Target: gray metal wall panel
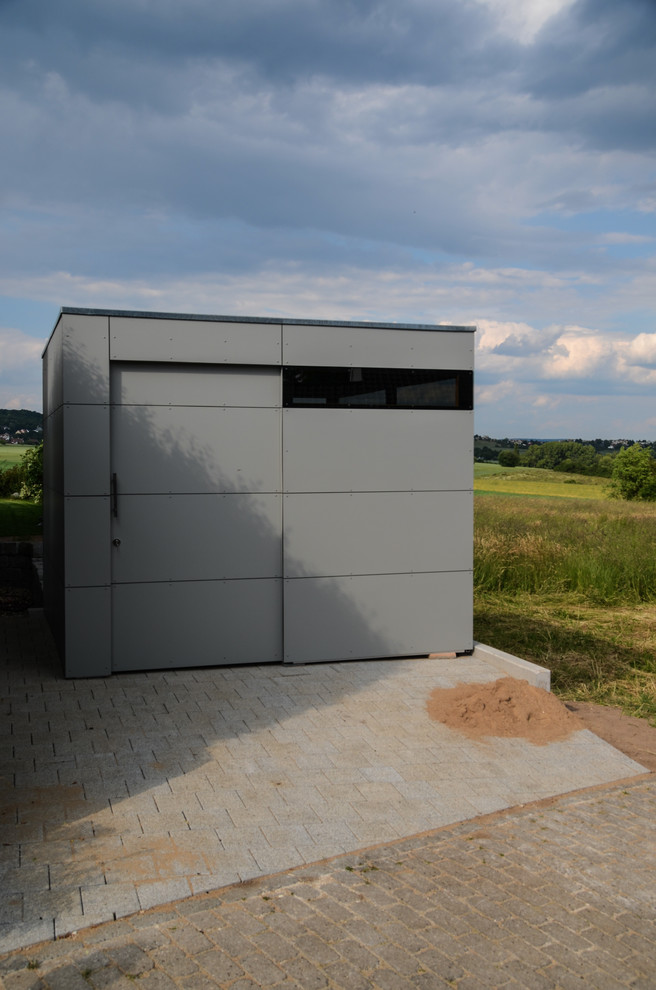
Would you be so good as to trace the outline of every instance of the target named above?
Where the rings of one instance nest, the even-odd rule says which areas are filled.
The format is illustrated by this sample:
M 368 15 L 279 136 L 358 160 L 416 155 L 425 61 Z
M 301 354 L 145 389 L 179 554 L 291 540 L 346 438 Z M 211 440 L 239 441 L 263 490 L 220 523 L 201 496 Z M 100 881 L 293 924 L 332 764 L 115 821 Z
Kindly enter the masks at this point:
M 113 588 L 114 630 L 113 671 L 249 663 L 263 663 L 282 660 L 282 621 L 281 582 L 277 580 L 247 580 L 240 581 L 118 585 Z M 149 619 L 157 615 L 155 624 Z
M 257 578 L 281 576 L 281 495 L 214 494 L 194 495 L 126 495 L 119 498 L 119 516 L 113 521 L 112 536 L 121 540 L 120 546 L 112 550 L 112 576 L 115 583 L 195 580 L 200 581 L 222 578 Z
M 465 411 L 380 409 L 304 409 L 283 409 L 284 463 L 285 491 L 292 492 L 471 490 L 473 486 L 473 414 Z
M 283 364 L 315 366 L 451 369 L 463 370 L 473 368 L 474 346 L 474 334 L 469 332 L 427 331 L 395 330 L 375 328 L 299 325 L 283 324 Z
M 103 404 L 109 402 L 108 316 L 89 316 L 62 314 L 61 323 L 63 338 L 63 403 Z
M 64 615 L 65 611 L 64 594 L 64 498 L 60 493 L 47 488 L 44 492 L 43 518 L 44 530 L 43 588 L 44 610 L 58 649 L 63 656 L 64 648 Z
M 238 323 L 111 316 L 110 353 L 112 361 L 161 361 L 242 364 L 279 365 L 281 360 L 281 324 Z
M 119 493 L 278 492 L 281 488 L 280 455 L 280 411 L 275 409 L 186 407 L 135 407 L 115 406 L 112 411 L 113 451 L 123 451 L 119 463 L 114 456 L 113 470 L 118 474 Z
M 47 345 L 43 358 L 44 392 L 44 405 L 43 414 L 45 419 L 63 404 L 63 364 L 62 360 L 63 332 L 60 319 Z
M 432 652 L 461 651 L 473 648 L 472 619 L 472 572 L 385 575 L 286 580 L 284 590 L 285 661 L 296 663 L 406 655 L 420 655 Z
M 121 363 L 112 363 L 111 402 L 120 404 L 145 406 L 154 405 L 172 405 L 254 407 L 279 407 L 281 403 L 281 370 L 254 366 L 239 366 L 195 365 L 129 362 Z
M 276 367 L 283 359 L 283 325 L 63 314 L 46 355 L 46 404 L 65 402 L 67 419 L 52 420 L 55 430 L 63 425 L 60 454 L 50 460 L 50 477 L 62 478 L 62 490 L 81 496 L 78 508 L 67 508 L 66 558 L 64 562 L 64 503 L 58 494 L 48 510 L 54 555 L 52 602 L 65 597 L 67 675 L 84 677 L 109 673 L 111 595 L 107 587 L 72 587 L 63 592 L 63 582 L 103 580 L 107 574 L 109 449 L 109 356 L 128 362 L 183 364 L 185 369 L 158 369 L 159 383 L 136 364 L 120 385 L 122 405 L 113 409 L 114 452 L 128 451 L 118 467 L 120 517 L 110 527 L 126 542 L 134 560 L 123 574 L 119 561 L 113 588 L 116 619 L 114 670 L 216 663 L 260 662 L 282 658 L 282 582 L 277 577 L 260 579 L 252 570 L 281 561 L 280 521 L 266 492 L 281 493 L 280 459 L 282 418 L 285 425 L 284 461 L 290 574 L 346 570 L 347 576 L 285 580 L 286 658 L 291 662 L 471 649 L 471 537 L 464 507 L 471 513 L 473 413 L 430 410 L 280 410 L 279 376 L 228 369 L 215 400 L 216 371 L 191 365 L 203 363 Z M 284 361 L 289 364 L 386 367 L 467 368 L 473 365 L 472 333 L 284 325 Z M 129 492 L 159 493 L 159 509 L 170 492 L 192 493 L 194 507 L 211 504 L 210 492 L 223 492 L 230 516 L 203 541 L 212 513 L 196 512 L 184 497 L 175 515 L 155 508 L 153 497 L 131 505 Z M 407 502 L 425 492 L 440 492 L 438 513 L 450 515 L 439 537 L 426 538 L 432 496 L 422 496 L 409 524 L 404 518 Z M 416 572 L 434 553 L 441 569 L 463 560 L 467 569 L 433 573 L 375 573 L 394 563 Z M 198 580 L 198 575 L 210 575 L 213 555 L 221 572 L 250 573 L 244 580 Z M 48 366 L 56 361 L 57 334 L 62 352 L 61 388 Z M 194 579 L 163 583 L 162 573 L 175 563 L 176 572 Z M 68 413 L 78 403 L 87 423 Z M 119 584 L 131 575 L 150 583 Z M 131 544 L 142 528 L 141 553 Z M 456 522 L 443 506 L 453 502 Z
M 66 498 L 64 503 L 65 535 L 65 583 L 67 587 L 81 587 L 109 585 L 111 581 L 110 558 L 110 513 L 109 498 Z
M 60 406 L 44 420 L 44 451 L 43 455 L 44 471 L 44 489 L 63 493 L 64 487 L 64 408 Z
M 44 556 L 43 587 L 44 611 L 59 650 L 63 653 L 64 637 L 64 522 L 63 488 L 64 482 L 63 459 L 63 433 L 64 411 L 60 402 L 44 420 L 44 468 L 43 523 Z M 46 381 L 44 389 L 45 394 L 50 388 L 51 402 L 57 394 L 61 395 L 61 364 L 59 386 L 55 383 Z M 53 375 L 58 366 L 56 360 L 54 364 L 44 363 L 44 373 Z M 55 342 L 55 351 L 61 344 L 61 334 L 59 334 L 59 345 Z
M 364 493 L 297 494 L 284 496 L 284 572 L 286 577 L 318 576 L 464 570 L 472 568 L 472 526 L 473 496 L 471 492 L 438 492 L 392 493 L 370 492 Z
M 65 676 L 70 677 L 84 677 L 105 676 L 111 673 L 111 587 L 74 588 L 67 588 L 65 592 Z
M 109 405 L 69 405 L 63 406 L 64 412 L 63 462 L 64 478 L 64 491 L 65 495 L 97 496 L 108 495 L 110 483 L 109 456 Z
M 110 672 L 111 594 L 109 587 L 64 587 L 74 580 L 108 581 L 109 545 L 103 546 L 103 531 L 94 529 L 98 516 L 94 513 L 87 529 L 76 513 L 72 520 L 61 495 L 100 496 L 108 492 L 109 470 L 109 384 L 108 317 L 76 314 L 62 314 L 46 349 L 46 402 L 58 411 L 46 420 L 45 435 L 46 453 L 44 593 L 47 614 L 56 639 L 62 649 L 66 676 L 100 676 Z M 83 560 L 91 545 L 95 556 Z

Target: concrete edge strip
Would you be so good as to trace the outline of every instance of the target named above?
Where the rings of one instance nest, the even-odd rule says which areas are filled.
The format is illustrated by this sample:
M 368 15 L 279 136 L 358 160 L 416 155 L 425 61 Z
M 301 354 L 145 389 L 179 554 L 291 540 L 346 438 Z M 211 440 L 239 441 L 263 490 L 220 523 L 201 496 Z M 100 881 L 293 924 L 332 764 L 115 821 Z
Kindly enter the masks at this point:
M 505 674 L 526 680 L 532 685 L 550 692 L 550 670 L 546 668 L 492 647 L 476 642 L 474 646 L 473 657 L 488 663 Z

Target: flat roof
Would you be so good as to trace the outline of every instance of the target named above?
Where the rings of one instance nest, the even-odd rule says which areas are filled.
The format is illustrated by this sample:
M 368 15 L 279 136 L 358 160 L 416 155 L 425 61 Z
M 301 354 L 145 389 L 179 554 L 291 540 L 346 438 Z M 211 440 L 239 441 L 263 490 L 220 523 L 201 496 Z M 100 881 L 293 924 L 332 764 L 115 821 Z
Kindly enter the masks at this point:
M 375 328 L 385 329 L 456 332 L 476 332 L 476 326 L 463 326 L 436 324 L 411 324 L 380 321 L 344 321 L 336 320 L 296 319 L 280 317 L 265 317 L 193 314 L 114 309 L 69 307 L 63 306 L 60 310 L 60 315 L 69 314 L 95 316 L 160 319 L 195 321 L 300 325 Z

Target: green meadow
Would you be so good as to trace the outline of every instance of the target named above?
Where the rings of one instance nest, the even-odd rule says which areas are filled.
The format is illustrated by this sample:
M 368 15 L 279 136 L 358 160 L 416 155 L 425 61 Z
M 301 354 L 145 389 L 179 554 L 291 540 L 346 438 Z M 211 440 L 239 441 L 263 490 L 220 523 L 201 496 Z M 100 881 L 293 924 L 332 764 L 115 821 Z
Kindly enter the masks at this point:
M 586 499 L 604 499 L 609 479 L 597 477 L 570 474 L 537 468 L 518 467 L 514 468 L 504 468 L 494 464 L 478 464 L 474 464 L 474 489 L 477 493 L 546 496 Z
M 475 639 L 551 668 L 553 691 L 565 699 L 617 705 L 629 714 L 647 717 L 656 725 L 656 503 L 633 503 L 606 499 L 604 479 L 572 476 L 534 469 L 495 469 L 495 465 L 475 465 L 475 538 L 474 543 Z
M 42 505 L 25 500 L 10 498 L 13 488 L 19 492 L 21 485 L 21 480 L 13 477 L 7 487 L 3 487 L 0 497 L 0 538 L 28 539 L 41 534 L 42 530 L 41 522 L 43 513 Z M 34 447 L 17 445 L 0 445 L 0 472 L 16 467 L 29 449 L 33 451 Z
M 0 471 L 13 466 L 20 462 L 28 447 L 19 445 L 14 445 L 4 444 L 0 446 Z
M 35 536 L 39 536 L 42 532 L 41 522 L 43 513 L 43 507 L 28 501 L 0 498 L 0 538 L 8 538 L 22 540 Z

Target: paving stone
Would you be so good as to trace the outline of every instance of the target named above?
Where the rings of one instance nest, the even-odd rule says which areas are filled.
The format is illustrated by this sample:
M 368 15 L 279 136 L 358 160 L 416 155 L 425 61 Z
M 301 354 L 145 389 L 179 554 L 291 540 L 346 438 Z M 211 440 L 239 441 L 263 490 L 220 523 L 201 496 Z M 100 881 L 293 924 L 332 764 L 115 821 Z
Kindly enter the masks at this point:
M 140 979 L 139 984 L 139 990 L 176 990 L 179 986 L 170 976 L 160 970 L 152 970 Z
M 376 948 L 376 953 L 379 958 L 397 973 L 403 976 L 408 977 L 416 973 L 419 965 L 416 956 L 397 944 L 384 944 Z
M 168 945 L 156 949 L 150 953 L 152 960 L 156 966 L 169 974 L 172 978 L 177 979 L 181 977 L 187 977 L 198 969 L 198 964 L 184 953 L 176 946 Z
M 79 971 L 73 964 L 61 966 L 48 973 L 46 984 L 50 990 L 89 990 L 89 984 Z
M 493 679 L 477 662 L 336 664 L 293 671 L 273 667 L 161 672 L 68 683 L 52 672 L 30 681 L 23 658 L 11 653 L 5 637 L 0 653 L 11 675 L 7 684 L 21 701 L 12 711 L 17 773 L 28 773 L 24 758 L 34 733 L 43 772 L 68 772 L 76 749 L 83 755 L 77 770 L 88 800 L 52 800 L 47 817 L 17 799 L 11 825 L 2 826 L 3 855 L 22 914 L 8 898 L 0 934 L 0 980 L 48 988 L 93 966 L 98 987 L 127 988 L 137 980 L 150 990 L 274 987 L 284 990 L 315 987 L 480 988 L 653 987 L 655 901 L 656 782 L 652 776 L 613 786 L 613 776 L 636 774 L 635 766 L 587 732 L 548 747 L 531 747 L 520 740 L 494 740 L 483 749 L 425 721 L 425 700 L 438 678 Z M 475 815 L 474 803 L 502 808 L 532 788 L 534 795 L 573 791 L 551 803 L 502 813 L 482 822 L 448 818 Z M 263 870 L 299 865 L 344 850 L 348 855 L 276 877 L 261 876 Z M 92 866 L 121 882 L 89 884 L 82 857 L 94 850 Z M 358 852 L 358 836 L 392 837 L 386 847 Z M 69 925 L 78 931 L 69 938 L 33 945 Z M 577 780 L 607 782 L 601 790 L 576 793 Z M 102 910 L 124 915 L 95 929 L 82 927 L 107 916 Z M 35 852 L 30 866 L 18 857 L 19 842 Z M 110 733 L 89 733 L 102 711 Z M 165 848 L 179 856 L 169 869 L 160 851 Z M 39 970 L 26 969 L 31 952 L 42 963 Z M 241 828 L 225 826 L 232 809 Z M 59 872 L 69 884 L 50 889 Z M 239 875 L 256 879 L 229 888 Z M 186 855 L 190 868 L 200 872 L 178 872 Z M 188 895 L 211 888 L 224 888 L 209 895 Z M 158 832 L 143 834 L 140 819 Z M 93 758 L 92 740 L 103 743 Z M 440 798 L 427 800 L 428 787 Z
M 202 933 L 190 924 L 185 926 L 176 926 L 175 929 L 170 931 L 170 936 L 173 942 L 183 951 L 190 955 L 205 951 L 213 946 L 213 943 Z
M 284 970 L 270 959 L 260 953 L 252 953 L 251 955 L 240 959 L 240 964 L 246 973 L 248 977 L 261 987 L 268 987 L 278 984 L 284 977 Z
M 152 960 L 142 948 L 131 942 L 111 948 L 107 950 L 107 954 L 112 961 L 125 973 L 134 976 L 138 976 L 153 968 L 154 964 Z
M 454 979 L 445 979 L 433 973 L 427 973 L 423 974 L 419 974 L 413 978 L 413 985 L 421 990 L 453 990 L 458 985 Z
M 369 978 L 361 973 L 359 970 L 347 963 L 341 961 L 325 967 L 325 972 L 332 985 L 338 988 L 346 990 L 370 990 L 371 986 L 371 982 Z
M 277 933 L 266 931 L 258 935 L 252 936 L 251 941 L 256 951 L 260 952 L 267 958 L 279 964 L 283 963 L 296 955 L 297 951 L 295 943 Z
M 359 970 L 364 971 L 372 971 L 377 964 L 377 956 L 372 953 L 369 949 L 353 937 L 351 926 L 349 925 L 348 931 L 352 938 L 347 939 L 340 943 L 339 948 L 339 953 L 346 961 Z
M 7 974 L 4 979 L 0 978 L 0 985 L 7 990 L 44 990 L 46 985 L 37 973 L 25 970 L 20 971 Z
M 304 958 L 296 958 L 288 963 L 286 967 L 287 972 L 296 985 L 304 990 L 321 990 L 328 986 L 328 978 L 326 974 L 323 970 Z
M 195 957 L 200 967 L 214 979 L 220 982 L 225 982 L 232 981 L 244 975 L 244 970 L 241 965 L 224 952 L 218 949 L 212 949 L 199 954 Z
M 217 990 L 222 985 L 214 979 L 204 973 L 198 972 L 185 978 L 184 985 L 184 990 Z
M 414 982 L 411 981 L 400 975 L 392 969 L 380 967 L 370 975 L 371 985 L 379 990 L 414 990 Z

